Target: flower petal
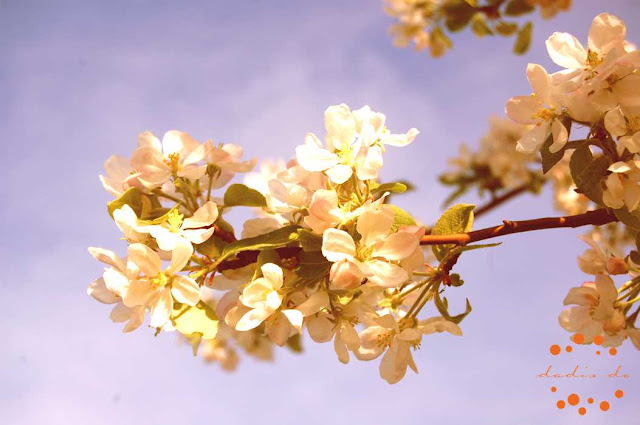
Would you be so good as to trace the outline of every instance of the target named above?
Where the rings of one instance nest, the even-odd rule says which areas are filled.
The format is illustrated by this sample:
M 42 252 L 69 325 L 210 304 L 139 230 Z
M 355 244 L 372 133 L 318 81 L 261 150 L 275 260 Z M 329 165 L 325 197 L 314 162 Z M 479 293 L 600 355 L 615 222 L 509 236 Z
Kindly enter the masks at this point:
M 407 271 L 401 267 L 394 264 L 378 260 L 371 260 L 366 263 L 374 275 L 368 278 L 370 282 L 378 286 L 389 288 L 394 288 L 406 281 L 409 277 Z
M 255 328 L 261 324 L 266 318 L 270 316 L 272 312 L 267 310 L 259 309 L 252 309 L 243 315 L 234 328 L 239 331 L 247 331 Z
M 527 77 L 535 95 L 538 100 L 547 103 L 550 95 L 550 77 L 545 68 L 540 65 L 529 63 L 526 70 Z
M 146 276 L 151 277 L 158 275 L 161 271 L 161 260 L 157 253 L 147 246 L 140 243 L 134 243 L 129 246 L 127 251 L 128 255 L 128 259 L 132 261 Z
M 594 18 L 588 36 L 588 45 L 589 49 L 600 54 L 601 56 L 607 53 L 611 50 L 616 47 L 622 48 L 624 42 L 626 37 L 626 27 L 623 21 L 614 16 L 607 13 L 601 13 Z
M 200 289 L 195 280 L 187 276 L 178 275 L 173 279 L 171 293 L 176 301 L 192 306 L 195 306 L 200 300 Z
M 542 106 L 539 100 L 531 96 L 518 96 L 508 99 L 505 109 L 506 114 L 513 120 L 521 124 L 529 125 L 537 123 L 537 119 L 533 118 L 535 114 Z
M 570 34 L 566 33 L 555 32 L 547 39 L 546 44 L 547 50 L 550 57 L 556 64 L 565 68 L 573 69 L 574 68 L 584 68 L 586 65 L 587 52 L 578 40 Z
M 516 147 L 517 151 L 527 153 L 532 153 L 536 152 L 545 141 L 549 134 L 549 124 L 545 122 L 536 126 L 522 137 L 518 141 Z
M 267 263 L 261 266 L 261 270 L 264 277 L 272 289 L 276 290 L 281 288 L 283 284 L 283 272 L 281 268 L 277 265 L 273 263 Z
M 100 278 L 93 281 L 90 285 L 87 290 L 87 294 L 91 296 L 98 301 L 105 304 L 112 304 L 116 303 L 121 300 L 117 295 L 110 291 L 108 289 L 103 278 Z
M 123 299 L 124 304 L 128 307 L 133 307 L 143 305 L 147 305 L 156 294 L 157 288 L 148 281 L 138 280 L 131 282 L 127 290 L 124 294 Z
M 323 171 L 339 163 L 339 159 L 337 155 L 325 149 L 310 144 L 307 144 L 296 147 L 296 157 L 299 164 L 308 171 Z
M 389 208 L 383 208 L 376 210 L 366 210 L 358 219 L 356 229 L 362 237 L 360 244 L 367 247 L 372 245 L 379 241 L 383 240 L 389 234 L 395 218 L 394 212 Z
M 327 169 L 326 172 L 327 176 L 331 179 L 331 181 L 337 184 L 341 184 L 345 182 L 353 175 L 353 171 L 350 165 L 338 164 Z
M 173 308 L 173 300 L 169 288 L 159 291 L 155 298 L 149 302 L 151 320 L 149 325 L 153 328 L 162 328 L 169 322 Z
M 177 238 L 174 250 L 172 251 L 171 262 L 167 272 L 174 274 L 182 270 L 187 264 L 189 262 L 194 250 L 192 244 L 184 238 Z
M 191 217 L 184 219 L 182 227 L 184 229 L 193 229 L 197 228 L 206 227 L 212 225 L 218 217 L 218 209 L 216 203 L 212 201 L 209 201 L 195 211 L 195 213 Z
M 374 250 L 374 256 L 384 257 L 389 260 L 401 260 L 406 258 L 413 254 L 416 249 L 419 245 L 419 239 L 413 234 L 402 232 L 398 232 L 385 238 L 381 247 Z
M 329 261 L 336 262 L 344 259 L 349 260 L 353 259 L 356 253 L 356 246 L 352 237 L 344 231 L 331 228 L 324 231 L 322 245 L 322 253 Z
M 552 124 L 552 128 L 553 142 L 549 149 L 550 153 L 556 153 L 565 146 L 568 140 L 568 132 L 566 128 L 559 119 L 555 119 Z

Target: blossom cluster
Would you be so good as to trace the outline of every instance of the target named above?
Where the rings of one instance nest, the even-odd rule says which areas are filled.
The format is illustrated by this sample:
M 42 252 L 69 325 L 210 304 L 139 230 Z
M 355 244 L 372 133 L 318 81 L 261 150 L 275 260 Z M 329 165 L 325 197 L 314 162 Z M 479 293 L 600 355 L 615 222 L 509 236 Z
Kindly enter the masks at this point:
M 578 263 L 582 271 L 595 276 L 593 281 L 589 281 L 578 287 L 571 288 L 564 301 L 564 306 L 570 306 L 561 313 L 558 319 L 561 326 L 569 332 L 582 334 L 584 338 L 583 344 L 589 344 L 600 339 L 599 343 L 606 347 L 617 347 L 628 338 L 639 351 L 640 349 L 640 329 L 635 328 L 635 322 L 639 311 L 631 312 L 631 308 L 636 301 L 640 292 L 640 277 L 638 265 L 633 262 L 631 258 L 621 258 L 588 237 L 582 239 L 591 246 L 578 259 Z M 632 278 L 617 289 L 612 275 L 631 275 Z
M 101 176 L 104 188 L 117 198 L 109 204 L 109 211 L 128 244 L 125 258 L 105 249 L 89 248 L 92 255 L 107 266 L 102 277 L 92 283 L 87 292 L 102 303 L 115 304 L 111 317 L 115 322 L 126 322 L 125 333 L 140 327 L 149 312 L 149 326 L 158 332 L 179 331 L 206 360 L 219 362 L 224 369 L 234 369 L 239 359 L 238 348 L 260 359 L 271 359 L 273 344 L 298 349 L 304 328 L 314 342 L 333 342 L 338 359 L 345 364 L 352 356 L 363 361 L 382 357 L 379 374 L 391 384 L 400 381 L 408 369 L 417 370 L 410 350 L 418 348 L 423 335 L 445 331 L 461 336 L 458 324 L 465 314 L 451 317 L 439 295 L 452 278 L 440 265 L 428 266 L 420 241 L 426 231 L 406 211 L 386 203 L 389 194 L 407 190 L 402 183 L 380 183 L 378 179 L 387 147 L 407 147 L 419 133 L 413 128 L 397 135 L 386 128 L 386 117 L 366 106 L 353 111 L 345 104 L 329 107 L 325 113 L 326 134 L 323 141 L 309 132 L 288 164 L 268 163 L 251 174 L 256 161 L 242 161 L 242 150 L 233 144 L 200 143 L 184 132 L 168 131 L 161 141 L 149 132 L 142 133 L 131 159 L 112 157 L 106 161 L 107 176 Z M 254 208 L 259 215 L 244 222 L 239 241 L 223 215 L 232 208 L 244 206 Z M 423 320 L 417 317 L 428 300 L 436 301 L 439 314 Z M 245 184 L 230 184 L 220 198 L 213 191 L 225 187 L 236 173 L 246 173 Z M 445 249 L 440 259 L 449 260 Z
M 401 208 L 389 203 L 390 195 L 406 192 L 407 184 L 379 181 L 387 148 L 407 148 L 420 133 L 414 128 L 395 134 L 387 128 L 385 115 L 365 106 L 354 111 L 342 103 L 324 111 L 324 137 L 308 133 L 289 162 L 265 162 L 255 172 L 256 160 L 243 160 L 243 150 L 235 144 L 202 142 L 181 131 L 167 131 L 161 140 L 148 131 L 141 134 L 131 158 L 112 156 L 106 162 L 102 185 L 114 197 L 107 209 L 126 242 L 126 255 L 93 246 L 88 252 L 105 266 L 103 274 L 89 285 L 88 294 L 100 302 L 112 305 L 110 320 L 124 324 L 123 332 L 135 331 L 146 322 L 155 333 L 176 332 L 191 345 L 194 353 L 231 371 L 238 365 L 240 351 L 261 360 L 271 360 L 276 345 L 299 351 L 305 334 L 316 343 L 331 342 L 339 362 L 379 360 L 379 375 L 389 383 L 398 383 L 410 369 L 418 372 L 412 352 L 420 347 L 423 336 L 435 333 L 463 334 L 458 324 L 472 311 L 468 299 L 464 313 L 451 315 L 446 294 L 465 283 L 452 269 L 464 252 L 497 244 L 476 245 L 467 243 L 498 236 L 497 227 L 475 232 L 487 236 L 471 239 L 475 206 L 466 204 L 452 205 L 429 230 Z M 595 279 L 569 291 L 559 321 L 566 330 L 585 335 L 585 344 L 601 340 L 605 346 L 616 346 L 628 339 L 640 350 L 640 332 L 635 326 L 640 298 L 640 137 L 640 54 L 626 39 L 626 27 L 620 19 L 604 13 L 594 18 L 586 48 L 570 34 L 554 33 L 546 43 L 551 59 L 564 69 L 549 75 L 541 65 L 529 64 L 526 72 L 534 94 L 510 98 L 505 109 L 512 122 L 494 118 L 476 153 L 463 147 L 460 158 L 449 162 L 453 168 L 440 181 L 457 187 L 453 199 L 473 186 L 490 193 L 493 205 L 526 191 L 538 193 L 544 183 L 551 180 L 557 207 L 569 214 L 582 214 L 593 208 L 608 218 L 607 225 L 596 227 L 583 239 L 591 246 L 579 259 L 579 267 Z M 244 206 L 257 214 L 243 223 L 238 237 L 228 213 Z M 617 288 L 614 279 L 626 275 L 631 278 Z M 243 183 L 231 183 L 236 174 L 244 174 Z M 574 132 L 583 133 L 582 138 L 570 140 Z
M 615 223 L 596 229 L 583 239 L 592 247 L 579 258 L 580 269 L 595 276 L 594 280 L 571 290 L 564 301 L 564 305 L 576 305 L 562 312 L 558 320 L 565 330 L 585 334 L 585 344 L 601 337 L 605 346 L 618 346 L 628 337 L 640 350 L 640 332 L 634 327 L 638 311 L 631 312 L 640 291 L 634 258 L 639 259 L 635 250 L 629 255 L 623 256 L 626 247 L 635 243 L 637 213 L 640 202 L 640 128 L 637 124 L 640 119 L 640 52 L 626 40 L 626 27 L 623 21 L 612 15 L 602 13 L 593 19 L 586 48 L 571 34 L 555 32 L 545 43 L 551 60 L 564 69 L 550 74 L 540 65 L 528 64 L 527 77 L 534 93 L 530 96 L 517 96 L 510 99 L 506 106 L 507 115 L 518 123 L 532 127 L 517 141 L 517 150 L 524 153 L 540 153 L 544 171 L 549 173 L 554 184 L 557 206 L 570 213 L 584 212 L 592 206 L 612 209 L 621 224 Z M 631 273 L 632 279 L 617 289 L 611 275 L 623 275 Z M 587 134 L 583 139 L 569 140 L 573 130 Z
M 440 57 L 454 45 L 444 31 L 456 32 L 470 26 L 473 33 L 479 37 L 498 35 L 505 37 L 515 36 L 514 54 L 522 54 L 527 51 L 531 40 L 532 26 L 531 21 L 521 25 L 513 19 L 533 12 L 537 8 L 544 19 L 552 18 L 560 11 L 567 11 L 571 5 L 571 0 L 500 0 L 496 1 L 460 0 L 384 0 L 384 8 L 386 13 L 398 21 L 391 26 L 390 30 L 394 43 L 397 47 L 405 47 L 412 43 L 417 51 L 428 48 L 432 57 Z
M 619 221 L 592 228 L 583 238 L 591 247 L 579 260 L 580 269 L 597 277 L 593 281 L 571 290 L 565 301 L 565 305 L 577 305 L 561 313 L 560 323 L 567 331 L 585 334 L 587 344 L 600 337 L 607 346 L 618 346 L 628 337 L 638 347 L 638 333 L 634 326 L 637 312 L 631 309 L 638 295 L 636 279 L 640 257 L 635 249 L 629 253 L 630 247 L 637 249 L 636 233 L 640 190 L 637 167 L 639 150 L 636 144 L 640 134 L 637 127 L 640 109 L 640 76 L 637 50 L 625 39 L 626 27 L 617 17 L 604 13 L 595 17 L 589 33 L 588 48 L 584 48 L 578 40 L 566 33 L 555 33 L 546 42 L 552 60 L 566 69 L 549 75 L 543 67 L 531 63 L 526 69 L 534 94 L 510 99 L 505 109 L 512 121 L 507 124 L 493 117 L 490 129 L 475 152 L 463 146 L 458 157 L 449 161 L 452 169 L 440 177 L 441 181 L 456 188 L 450 200 L 476 186 L 481 196 L 486 192 L 490 193 L 492 201 L 510 199 L 511 195 L 524 192 L 538 193 L 540 186 L 550 182 L 556 209 L 568 215 L 582 214 L 594 208 L 612 208 Z M 617 290 L 610 276 L 630 274 L 632 279 Z M 580 139 L 570 140 L 572 131 L 583 135 Z M 595 310 L 604 308 L 606 299 L 606 314 Z M 542 164 L 542 172 L 535 171 Z

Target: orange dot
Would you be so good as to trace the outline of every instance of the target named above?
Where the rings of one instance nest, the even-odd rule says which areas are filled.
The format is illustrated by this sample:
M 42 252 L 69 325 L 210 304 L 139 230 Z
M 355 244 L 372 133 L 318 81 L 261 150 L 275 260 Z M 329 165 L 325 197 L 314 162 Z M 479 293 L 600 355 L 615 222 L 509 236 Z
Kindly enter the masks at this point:
M 588 401 L 589 404 L 593 404 L 594 401 L 593 398 L 589 398 Z
M 599 355 L 602 353 L 600 351 L 596 351 L 596 355 L 600 356 Z
M 615 356 L 617 353 L 617 349 L 614 347 L 613 347 L 609 349 L 609 354 L 613 356 Z
M 619 399 L 623 397 L 624 393 L 623 391 L 619 389 L 615 393 L 616 398 L 620 398 Z
M 557 390 L 558 389 L 554 386 L 552 387 L 551 388 L 551 392 L 554 392 L 554 394 Z
M 603 411 L 608 411 L 610 407 L 609 403 L 606 401 L 604 401 L 600 403 L 600 409 Z
M 561 349 L 559 345 L 552 345 L 550 348 L 550 353 L 555 356 L 559 354 L 561 351 Z
M 573 336 L 573 341 L 577 344 L 582 344 L 584 341 L 584 335 L 579 333 L 578 333 Z
M 597 335 L 594 339 L 594 343 L 599 346 L 604 342 L 604 340 L 603 336 L 599 335 Z
M 557 403 L 557 408 L 562 409 L 566 408 L 565 407 L 565 402 L 563 400 L 559 400 Z
M 567 398 L 569 404 L 573 406 L 575 406 L 579 403 L 580 399 L 578 395 L 576 394 L 571 394 L 570 396 L 569 394 L 568 400 Z
M 572 350 L 572 347 L 570 346 L 566 346 L 566 350 L 569 354 Z
M 581 415 L 585 415 L 587 411 L 586 412 L 586 408 L 582 407 L 580 407 L 578 411 L 579 414 Z

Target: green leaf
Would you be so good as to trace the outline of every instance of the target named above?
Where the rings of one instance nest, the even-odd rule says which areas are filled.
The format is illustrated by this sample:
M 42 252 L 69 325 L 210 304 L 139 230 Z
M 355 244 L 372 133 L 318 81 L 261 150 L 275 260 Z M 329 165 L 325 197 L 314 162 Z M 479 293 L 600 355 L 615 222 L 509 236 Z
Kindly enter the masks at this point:
M 509 16 L 520 16 L 531 12 L 536 8 L 525 0 L 512 0 L 507 3 L 504 11 L 504 15 Z
M 460 254 L 463 252 L 486 248 L 495 247 L 501 245 L 501 243 L 492 243 L 490 244 L 480 244 L 470 245 L 458 246 L 452 249 L 449 253 L 453 255 Z
M 392 182 L 394 183 L 375 184 L 371 189 L 371 194 L 383 193 L 387 192 L 396 193 L 402 193 L 406 192 L 408 188 L 406 184 L 398 182 Z
M 446 15 L 445 21 L 445 25 L 449 31 L 456 32 L 461 30 L 468 25 L 471 19 L 476 13 L 476 9 L 465 1 L 461 1 L 461 2 L 446 6 L 444 10 Z
M 114 200 L 108 203 L 108 211 L 110 216 L 113 217 L 113 212 L 116 210 L 121 208 L 125 205 L 129 205 L 139 218 L 142 213 L 142 192 L 138 188 L 132 187 L 126 191 Z
M 280 263 L 280 257 L 275 249 L 265 249 L 260 252 L 256 261 L 257 270 L 259 270 L 264 264 L 271 263 L 279 265 Z M 260 270 L 260 275 L 253 278 L 263 277 Z
M 327 260 L 320 251 L 308 252 L 302 251 L 299 256 L 299 261 L 298 266 L 295 271 L 297 276 L 304 280 L 312 282 L 317 282 L 323 280 L 328 273 L 332 263 Z
M 493 32 L 487 24 L 484 18 L 479 13 L 473 17 L 472 24 L 471 28 L 473 33 L 477 36 L 481 38 L 489 35 L 493 35 Z
M 222 230 L 231 234 L 235 234 L 235 231 L 232 225 L 228 222 L 221 216 L 219 215 L 215 223 Z
M 450 280 L 450 284 L 455 287 L 458 287 L 463 285 L 464 284 L 464 280 L 461 279 L 459 274 L 455 273 L 449 275 Z
M 232 184 L 227 190 L 224 195 L 224 203 L 225 207 L 239 206 L 260 207 L 264 207 L 267 205 L 265 197 L 258 191 L 243 184 Z
M 306 229 L 298 229 L 299 240 L 298 241 L 303 250 L 308 252 L 313 251 L 320 251 L 322 248 L 322 236 L 310 230 Z
M 594 158 L 588 146 L 584 146 L 575 150 L 570 161 L 570 172 L 579 192 L 583 194 L 596 203 L 602 205 L 602 181 L 606 178 L 608 168 L 610 164 L 608 157 L 604 156 Z
M 399 207 L 393 205 L 389 205 L 394 212 L 395 215 L 394 222 L 391 228 L 392 232 L 396 232 L 399 228 L 407 226 L 412 226 L 416 225 L 416 221 L 410 214 Z
M 273 231 L 268 233 L 250 238 L 243 239 L 230 243 L 224 247 L 222 254 L 218 260 L 219 261 L 244 251 L 251 250 L 260 250 L 285 246 L 292 242 L 296 242 L 299 237 L 297 230 L 301 227 L 293 224 Z
M 630 213 L 625 206 L 621 209 L 617 209 L 613 211 L 616 217 L 625 225 L 632 230 L 636 232 L 640 232 L 640 209 L 637 209 Z
M 527 22 L 518 32 L 514 46 L 513 51 L 516 55 L 521 55 L 527 52 L 530 46 L 532 37 L 532 30 L 533 26 L 531 22 Z
M 542 162 L 543 174 L 545 174 L 556 164 L 564 157 L 565 148 L 560 149 L 558 152 L 552 153 L 550 152 L 549 148 L 553 143 L 553 137 L 551 133 L 550 134 L 542 145 L 540 149 L 541 161 Z M 569 117 L 565 117 L 561 119 L 561 121 L 567 130 L 570 136 L 571 124 L 571 120 Z
M 440 297 L 440 295 L 437 291 L 434 298 L 436 307 L 440 313 L 445 319 L 450 321 L 458 325 L 472 310 L 468 297 L 466 300 L 466 307 L 465 312 L 455 316 L 451 316 L 448 310 L 448 303 L 445 297 L 443 301 Z
M 156 196 L 144 193 L 137 188 L 134 187 L 129 189 L 117 198 L 107 204 L 109 214 L 112 218 L 114 211 L 121 208 L 125 205 L 129 205 L 136 214 L 139 219 L 144 220 L 154 220 L 170 211 L 163 207 Z
M 149 218 L 145 220 L 139 220 L 141 221 L 146 225 L 156 225 L 161 224 L 167 221 L 171 212 L 175 210 L 178 210 L 178 205 L 177 205 L 170 209 L 164 208 L 164 212 L 156 217 L 154 218 Z
M 199 253 L 208 257 L 212 259 L 218 258 L 222 253 L 225 247 L 228 243 L 223 240 L 214 234 L 214 235 L 205 241 L 199 244 L 194 244 L 195 250 Z
M 473 224 L 474 216 L 473 211 L 476 205 L 466 204 L 457 204 L 446 210 L 436 223 L 431 232 L 434 235 L 445 235 L 465 233 L 471 230 Z M 445 245 L 435 245 L 432 247 L 434 254 L 438 260 L 442 260 L 446 255 L 455 245 L 449 244 Z
M 574 151 L 571 157 L 570 162 L 570 169 L 571 175 L 575 182 L 579 176 L 593 161 L 593 154 L 588 146 L 581 146 Z
M 518 27 L 518 25 L 514 23 L 508 23 L 503 21 L 499 21 L 494 27 L 495 31 L 499 34 L 503 36 L 508 36 L 512 35 L 517 31 Z
M 171 319 L 174 326 L 179 332 L 185 335 L 191 335 L 195 333 L 201 334 L 203 339 L 211 339 L 215 337 L 218 331 L 218 318 L 213 308 L 201 301 L 197 305 L 193 306 L 177 303 L 174 307 Z

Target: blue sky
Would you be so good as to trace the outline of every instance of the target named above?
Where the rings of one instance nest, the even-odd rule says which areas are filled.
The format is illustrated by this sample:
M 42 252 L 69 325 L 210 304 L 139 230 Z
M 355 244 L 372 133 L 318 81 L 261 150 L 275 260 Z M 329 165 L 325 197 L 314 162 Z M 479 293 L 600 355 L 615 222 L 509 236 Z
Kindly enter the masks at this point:
M 322 132 L 323 110 L 330 105 L 345 102 L 355 108 L 366 104 L 386 114 L 389 127 L 398 132 L 415 126 L 422 132 L 409 148 L 388 150 L 383 179 L 411 179 L 420 189 L 395 200 L 426 223 L 436 220 L 447 191 L 435 181 L 462 141 L 474 144 L 487 128 L 487 117 L 502 112 L 509 96 L 530 93 L 524 70 L 528 62 L 540 63 L 555 71 L 544 50 L 544 40 L 554 31 L 568 31 L 585 40 L 592 17 L 603 11 L 617 14 L 631 27 L 640 17 L 636 1 L 576 0 L 572 11 L 545 22 L 536 16 L 532 49 L 521 58 L 510 54 L 512 40 L 477 39 L 466 33 L 454 36 L 455 49 L 440 60 L 393 46 L 387 32 L 390 21 L 377 1 L 107 1 L 65 1 L 1 0 L 0 5 L 0 114 L 3 118 L 0 163 L 3 236 L 0 246 L 3 268 L 0 285 L 5 301 L 0 323 L 5 342 L 0 352 L 0 409 L 7 424 L 155 424 L 212 422 L 257 423 L 412 423 L 419 421 L 447 424 L 485 423 L 500 424 L 591 424 L 630 419 L 636 412 L 640 368 L 635 350 L 627 344 L 616 358 L 594 361 L 591 348 L 580 349 L 559 368 L 580 364 L 600 371 L 620 364 L 633 375 L 626 382 L 560 383 L 560 391 L 573 389 L 604 398 L 621 385 L 628 395 L 612 403 L 612 411 L 579 417 L 574 411 L 559 412 L 547 384 L 534 377 L 549 364 L 548 345 L 569 342 L 556 320 L 566 291 L 586 279 L 574 262 L 583 249 L 576 230 L 538 232 L 504 239 L 502 247 L 467 255 L 456 267 L 467 283 L 451 299 L 460 309 L 468 296 L 475 310 L 463 323 L 464 338 L 438 336 L 426 338 L 415 356 L 421 372 L 392 387 L 378 377 L 377 363 L 339 364 L 330 345 L 307 344 L 302 357 L 281 351 L 272 365 L 244 359 L 237 372 L 230 375 L 195 358 L 169 334 L 156 338 L 145 329 L 124 336 L 108 319 L 109 309 L 86 296 L 85 289 L 103 269 L 85 251 L 89 245 L 125 250 L 104 206 L 109 199 L 98 180 L 104 161 L 111 154 L 130 155 L 139 132 L 181 129 L 200 139 L 239 143 L 250 157 L 290 158 L 307 131 Z M 479 220 L 477 226 L 554 214 L 548 192 L 537 198 L 526 196 Z M 629 29 L 629 40 L 640 42 L 636 27 Z

